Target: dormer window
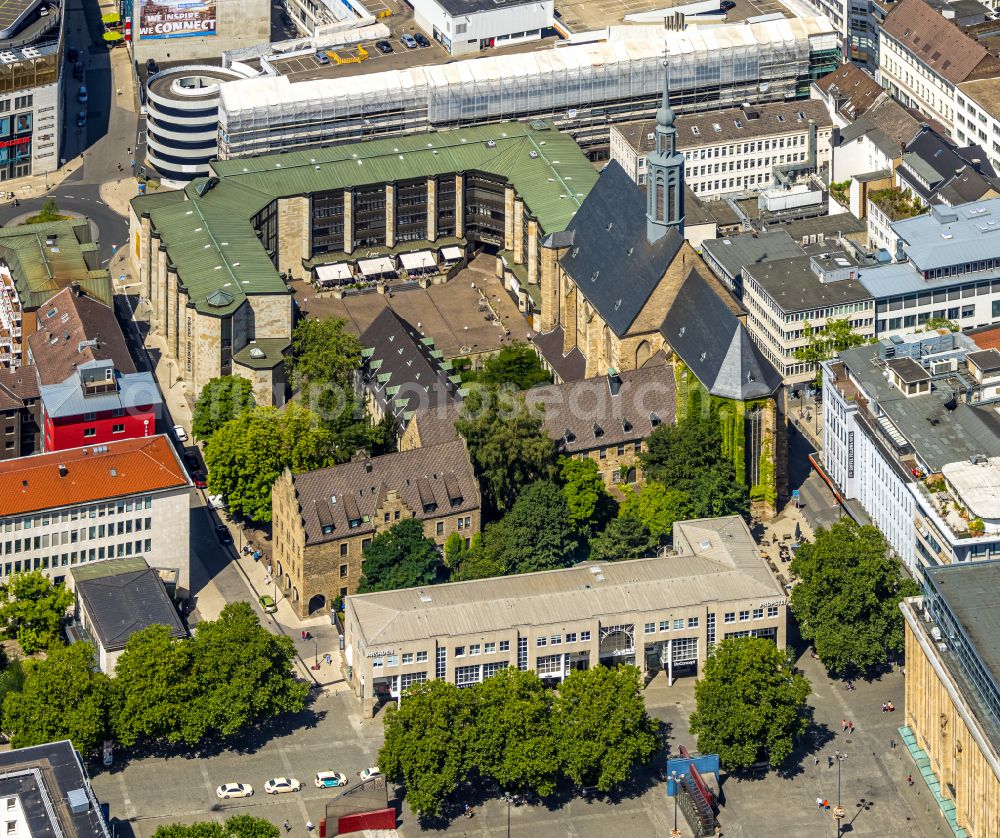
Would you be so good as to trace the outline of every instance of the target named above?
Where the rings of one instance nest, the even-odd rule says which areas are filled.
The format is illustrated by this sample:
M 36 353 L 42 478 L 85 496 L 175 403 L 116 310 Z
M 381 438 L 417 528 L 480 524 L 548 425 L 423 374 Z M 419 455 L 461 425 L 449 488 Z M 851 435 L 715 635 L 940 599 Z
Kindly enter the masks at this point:
M 600 438 L 604 436 L 604 431 L 602 427 L 596 422 L 593 425 L 593 431 L 595 438 Z
M 654 412 L 649 413 L 649 419 L 651 427 L 657 427 L 661 422 L 661 418 Z
M 325 536 L 333 533 L 334 529 L 333 525 L 328 524 L 322 526 L 322 532 Z
M 358 518 L 354 518 L 349 520 L 349 528 L 353 529 L 358 527 L 362 524 L 362 519 Z

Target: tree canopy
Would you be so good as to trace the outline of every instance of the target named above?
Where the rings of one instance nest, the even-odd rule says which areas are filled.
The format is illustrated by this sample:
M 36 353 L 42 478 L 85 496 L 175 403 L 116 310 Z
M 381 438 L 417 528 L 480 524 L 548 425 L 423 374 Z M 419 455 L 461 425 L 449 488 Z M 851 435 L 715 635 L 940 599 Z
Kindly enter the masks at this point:
M 673 525 L 676 521 L 697 517 L 692 514 L 693 504 L 688 494 L 675 488 L 668 488 L 662 483 L 652 480 L 647 480 L 638 490 L 631 486 L 623 488 L 624 497 L 619 509 L 619 520 L 636 522 L 649 533 L 654 543 L 658 543 L 671 535 Z
M 456 576 L 458 580 L 553 569 L 569 566 L 575 560 L 580 541 L 565 498 L 559 487 L 547 481 L 536 481 L 523 490 L 510 510 L 500 521 L 488 525 L 476 547 L 463 555 Z
M 3 703 L 3 728 L 14 748 L 23 748 L 68 738 L 82 754 L 91 754 L 98 746 L 106 732 L 111 689 L 110 678 L 97 670 L 94 646 L 81 642 L 66 646 L 54 646 L 45 659 L 25 661 L 22 690 L 8 692 Z
M 684 497 L 672 494 L 668 504 L 665 495 L 659 504 L 677 510 L 685 518 L 714 517 L 746 513 L 749 507 L 749 495 L 741 476 L 736 474 L 732 459 L 723 454 L 723 443 L 720 422 L 692 414 L 676 425 L 659 425 L 647 439 L 646 448 L 640 456 L 647 487 L 650 482 L 660 483 L 670 492 L 681 492 Z M 659 528 L 644 520 L 655 536 L 663 535 L 662 524 Z
M 300 320 L 293 330 L 290 356 L 285 363 L 294 390 L 333 385 L 350 390 L 352 373 L 360 367 L 363 348 L 358 337 L 345 330 L 346 321 L 342 319 L 327 318 L 322 320 L 308 317 Z
M 614 516 L 616 504 L 607 491 L 596 462 L 590 458 L 579 458 L 561 457 L 559 461 L 559 477 L 563 494 L 568 507 L 570 519 L 581 535 L 587 537 L 603 528 L 606 523 Z
M 25 654 L 29 655 L 61 642 L 61 625 L 75 601 L 74 593 L 62 584 L 56 585 L 41 570 L 13 574 L 7 582 L 0 586 L 0 622 L 9 637 L 16 638 Z
M 226 606 L 217 620 L 198 624 L 193 639 L 172 639 L 166 626 L 151 626 L 131 636 L 117 663 L 110 724 L 118 742 L 127 747 L 144 740 L 164 740 L 169 743 L 195 745 L 207 736 L 230 737 L 258 722 L 303 709 L 308 687 L 292 674 L 293 644 L 289 637 L 272 635 L 261 624 L 248 602 L 234 602 Z
M 201 391 L 195 404 L 192 419 L 192 434 L 195 439 L 204 441 L 209 439 L 214 432 L 231 420 L 239 417 L 256 407 L 251 381 L 240 376 L 229 375 L 213 378 L 208 381 Z
M 462 373 L 463 382 L 475 381 L 488 386 L 512 385 L 520 390 L 526 390 L 539 384 L 551 382 L 551 378 L 542 365 L 536 352 L 527 343 L 516 341 L 504 347 L 496 354 L 486 359 L 481 370 Z
M 874 339 L 853 332 L 850 318 L 827 320 L 823 326 L 817 328 L 805 320 L 803 328 L 803 336 L 807 341 L 807 345 L 797 348 L 794 352 L 795 359 L 817 365 L 817 383 L 820 379 L 820 369 L 817 363 L 831 358 L 839 352 L 867 343 Z
M 902 651 L 904 639 L 903 618 L 898 606 L 901 599 L 921 593 L 917 583 L 904 576 L 900 562 L 890 555 L 888 545 L 876 527 L 859 525 L 845 518 L 828 529 L 818 529 L 814 542 L 801 544 L 791 564 L 791 572 L 800 580 L 791 591 L 790 607 L 798 622 L 802 637 L 811 643 L 826 667 L 832 672 L 847 673 L 866 670 L 889 661 L 890 656 Z
M 607 525 L 591 539 L 589 558 L 593 561 L 603 562 L 636 559 L 649 555 L 656 546 L 658 539 L 654 538 L 647 526 L 641 521 L 631 517 L 617 517 L 609 521 Z
M 203 821 L 188 825 L 178 823 L 159 826 L 153 834 L 153 838 L 278 838 L 281 832 L 278 826 L 265 819 L 247 815 L 233 815 L 221 824 L 215 821 Z
M 270 406 L 255 408 L 229 421 L 214 433 L 205 448 L 205 460 L 209 470 L 208 479 L 209 491 L 225 495 L 231 512 L 262 522 L 271 521 L 271 488 L 286 467 L 298 473 L 334 464 L 332 434 L 314 413 L 295 402 L 290 402 L 281 410 Z
M 363 574 L 359 587 L 360 593 L 391 590 L 433 584 L 437 579 L 437 570 L 441 563 L 434 542 L 424 536 L 422 522 L 415 518 L 407 518 L 375 536 L 364 554 Z
M 544 432 L 540 412 L 526 405 L 523 395 L 493 389 L 473 388 L 465 400 L 456 428 L 468 444 L 470 455 L 482 487 L 484 500 L 495 510 L 501 512 L 510 508 L 522 488 L 538 479 L 547 479 L 555 475 L 556 445 Z
M 646 714 L 636 667 L 600 668 L 570 674 L 555 693 L 534 672 L 507 668 L 469 688 L 461 688 L 440 678 L 409 687 L 399 707 L 389 706 L 385 721 L 385 743 L 379 755 L 379 766 L 387 777 L 404 785 L 410 806 L 421 816 L 440 816 L 450 795 L 467 779 L 491 780 L 507 791 L 527 791 L 548 797 L 563 780 L 591 784 L 606 792 L 625 782 L 633 766 L 647 763 L 657 750 L 656 723 Z
M 724 765 L 730 769 L 744 769 L 763 761 L 776 768 L 786 761 L 793 752 L 795 739 L 807 730 L 810 718 L 806 700 L 812 689 L 804 675 L 794 673 L 790 654 L 778 648 L 771 639 L 752 637 L 726 638 L 714 647 L 705 663 L 703 676 L 695 685 L 696 710 L 690 718 L 690 732 L 697 736 L 697 748 L 703 753 L 718 753 Z
M 604 793 L 626 781 L 633 765 L 648 763 L 658 749 L 657 724 L 647 713 L 642 695 L 639 670 L 636 666 L 598 667 L 586 670 L 574 670 L 560 685 L 556 701 L 554 730 L 565 773 L 578 785 L 595 787 Z

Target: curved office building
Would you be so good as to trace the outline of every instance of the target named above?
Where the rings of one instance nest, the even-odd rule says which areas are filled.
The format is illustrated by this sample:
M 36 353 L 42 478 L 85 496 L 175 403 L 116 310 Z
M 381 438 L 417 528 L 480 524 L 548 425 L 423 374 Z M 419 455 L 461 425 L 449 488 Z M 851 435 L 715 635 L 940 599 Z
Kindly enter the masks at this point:
M 220 87 L 224 82 L 245 78 L 245 74 L 219 67 L 192 65 L 165 70 L 148 78 L 146 91 L 147 123 L 146 163 L 154 168 L 164 180 L 182 184 L 208 173 L 208 163 L 217 156 L 218 111 Z

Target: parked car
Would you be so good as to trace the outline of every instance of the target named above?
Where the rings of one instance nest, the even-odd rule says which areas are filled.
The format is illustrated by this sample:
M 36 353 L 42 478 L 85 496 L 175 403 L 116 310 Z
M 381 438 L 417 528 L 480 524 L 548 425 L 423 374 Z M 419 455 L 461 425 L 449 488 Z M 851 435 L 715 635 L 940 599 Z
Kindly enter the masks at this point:
M 231 782 L 219 786 L 216 790 L 217 797 L 221 799 L 238 798 L 243 798 L 253 796 L 253 787 L 248 784 Z
M 39 9 L 39 17 L 45 17 L 49 15 L 49 10 L 47 6 L 41 6 Z
M 277 612 L 277 606 L 273 598 L 269 595 L 264 594 L 259 597 L 259 603 L 264 612 L 270 614 Z
M 109 740 L 104 740 L 102 748 L 102 762 L 105 767 L 112 767 L 114 758 L 113 753 L 113 741 Z
M 222 494 L 215 494 L 213 495 L 208 495 L 207 500 L 212 509 L 225 510 L 227 506 L 225 498 Z
M 81 104 L 86 104 L 89 98 L 87 89 L 86 85 L 82 85 L 79 89 L 78 96 L 78 102 Z
M 348 782 L 346 777 L 343 773 L 332 771 L 327 772 L 318 772 L 315 776 L 314 784 L 319 788 L 333 788 L 346 786 Z
M 418 44 L 414 37 L 405 33 L 401 35 L 400 39 L 405 46 L 409 49 L 413 49 L 417 48 Z
M 394 52 L 392 45 L 386 40 L 378 40 L 375 45 L 380 52 L 384 54 L 388 54 Z
M 265 793 L 274 794 L 294 792 L 299 792 L 301 789 L 301 783 L 297 779 L 291 778 L 274 778 L 267 781 L 264 786 Z
M 78 49 L 71 47 L 67 49 L 66 58 L 69 63 L 74 63 L 78 60 L 79 54 Z
M 188 441 L 188 436 L 183 426 L 179 425 L 174 425 L 172 429 L 173 435 L 177 442 L 181 442 L 182 443 Z
M 414 39 L 420 47 L 430 47 L 430 41 L 421 33 L 416 33 L 413 37 Z
M 75 63 L 73 67 L 72 74 L 74 79 L 81 81 L 84 79 L 84 71 L 83 66 L 79 63 Z
M 229 545 L 233 543 L 233 538 L 228 528 L 224 524 L 220 524 L 215 527 L 215 532 L 219 541 L 224 545 Z
M 200 472 L 194 472 L 192 475 L 192 479 L 194 484 L 197 488 L 202 490 L 207 488 L 207 482 L 204 475 Z
M 325 50 L 317 50 L 315 53 L 315 57 L 318 63 L 322 65 L 329 65 L 329 58 Z
M 157 74 L 159 71 L 158 65 L 155 59 L 149 58 L 146 63 L 147 74 L 151 76 Z
M 85 127 L 87 123 L 87 112 L 83 110 L 78 112 L 77 121 L 77 127 Z
M 184 460 L 190 472 L 197 471 L 200 467 L 200 463 L 196 455 L 191 450 L 184 453 Z
M 376 766 L 366 768 L 359 772 L 359 777 L 362 782 L 372 779 L 381 775 L 380 769 Z

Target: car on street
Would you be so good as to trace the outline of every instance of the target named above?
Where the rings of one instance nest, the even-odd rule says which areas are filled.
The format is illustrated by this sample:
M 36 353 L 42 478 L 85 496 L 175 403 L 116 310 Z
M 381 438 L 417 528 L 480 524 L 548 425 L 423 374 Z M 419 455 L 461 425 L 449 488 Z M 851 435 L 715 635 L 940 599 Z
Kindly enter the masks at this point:
M 78 60 L 79 55 L 78 48 L 71 47 L 67 49 L 66 57 L 68 62 L 72 64 Z
M 266 613 L 271 614 L 277 612 L 277 606 L 273 598 L 269 595 L 264 594 L 259 597 L 259 603 L 262 609 Z M 318 778 L 321 775 L 317 775 Z M 317 784 L 319 786 L 318 781 Z
M 87 123 L 87 112 L 83 110 L 78 112 L 77 119 L 77 123 L 76 123 L 78 127 L 85 127 Z
M 372 779 L 381 775 L 381 773 L 377 765 L 364 769 L 359 772 L 359 777 L 362 782 Z
M 215 527 L 215 532 L 218 539 L 223 545 L 228 545 L 233 543 L 233 538 L 228 528 L 224 524 L 220 524 Z
M 300 792 L 302 783 L 298 780 L 293 778 L 274 778 L 267 781 L 264 786 L 265 793 L 274 794 L 294 792 Z
M 187 451 L 184 455 L 184 461 L 188 468 L 192 472 L 196 471 L 200 468 L 200 464 L 196 454 L 191 451 Z
M 78 96 L 78 102 L 81 104 L 86 104 L 89 98 L 87 89 L 86 85 L 82 85 L 79 89 Z
M 420 47 L 430 47 L 430 41 L 421 33 L 416 33 L 413 37 L 414 39 Z
M 389 54 L 394 52 L 392 45 L 386 40 L 378 40 L 375 45 L 380 52 L 384 54 Z
M 177 441 L 182 443 L 188 441 L 188 436 L 183 426 L 179 425 L 174 425 L 172 429 L 173 435 L 176 440 Z
M 347 777 L 342 773 L 334 771 L 318 772 L 315 776 L 314 782 L 317 788 L 334 788 L 346 786 L 348 782 Z
M 193 472 L 192 475 L 192 480 L 196 488 L 203 490 L 207 488 L 207 482 L 204 475 L 200 472 Z
M 74 79 L 81 81 L 84 79 L 84 71 L 83 66 L 79 63 L 74 63 L 72 73 Z
M 207 495 L 207 500 L 212 509 L 225 510 L 227 507 L 225 497 L 221 494 L 215 494 L 213 495 Z
M 155 59 L 148 58 L 146 64 L 147 75 L 151 76 L 157 74 L 159 71 L 158 65 Z
M 401 35 L 400 39 L 405 46 L 409 49 L 414 49 L 418 47 L 418 43 L 413 37 L 407 33 Z
M 216 790 L 217 797 L 222 799 L 251 797 L 254 793 L 251 785 L 243 783 L 230 782 L 220 785 Z

